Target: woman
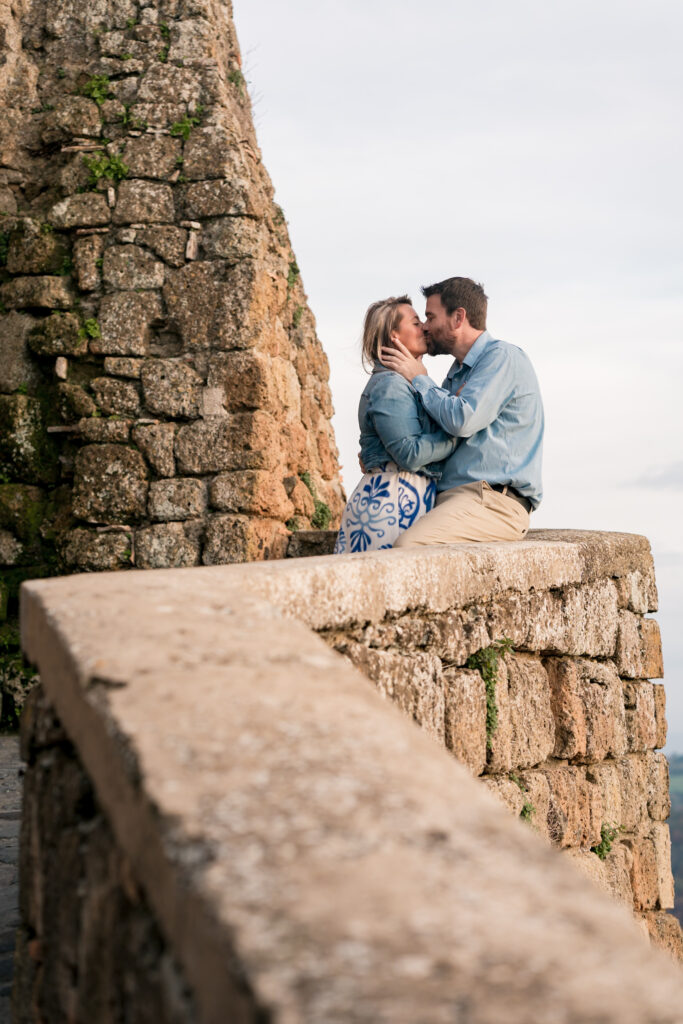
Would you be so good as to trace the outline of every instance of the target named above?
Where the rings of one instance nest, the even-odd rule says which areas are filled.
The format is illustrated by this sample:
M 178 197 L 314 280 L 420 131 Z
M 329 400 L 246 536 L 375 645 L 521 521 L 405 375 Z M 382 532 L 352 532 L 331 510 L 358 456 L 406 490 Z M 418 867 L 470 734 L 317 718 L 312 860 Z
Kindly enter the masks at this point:
M 436 480 L 440 475 L 439 462 L 453 453 L 457 442 L 434 424 L 424 410 L 415 389 L 400 375 L 384 367 L 378 357 L 381 347 L 393 345 L 399 339 L 416 358 L 427 352 L 422 324 L 407 295 L 376 302 L 369 307 L 365 319 L 362 348 L 364 366 L 372 365 L 372 375 L 361 396 L 359 408 L 361 460 L 365 473 L 345 506 L 334 553 L 358 552 L 392 547 L 400 531 L 406 529 L 433 507 L 436 494 Z

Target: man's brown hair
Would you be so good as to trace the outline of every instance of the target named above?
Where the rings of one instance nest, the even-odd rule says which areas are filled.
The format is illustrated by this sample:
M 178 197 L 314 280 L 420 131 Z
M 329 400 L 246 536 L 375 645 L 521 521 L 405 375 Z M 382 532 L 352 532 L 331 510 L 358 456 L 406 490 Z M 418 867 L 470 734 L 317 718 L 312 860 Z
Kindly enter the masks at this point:
M 422 287 L 421 291 L 425 298 L 438 294 L 449 317 L 457 308 L 464 308 L 470 325 L 477 330 L 486 330 L 487 298 L 482 285 L 468 278 L 460 277 L 453 277 L 431 285 Z

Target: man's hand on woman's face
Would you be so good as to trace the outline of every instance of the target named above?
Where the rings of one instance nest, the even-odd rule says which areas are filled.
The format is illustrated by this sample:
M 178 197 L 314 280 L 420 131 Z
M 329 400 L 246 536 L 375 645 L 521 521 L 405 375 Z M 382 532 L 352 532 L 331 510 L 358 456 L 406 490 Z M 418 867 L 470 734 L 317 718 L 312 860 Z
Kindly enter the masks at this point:
M 427 371 L 420 359 L 413 357 L 401 341 L 395 340 L 395 348 L 382 347 L 380 353 L 380 360 L 384 366 L 399 373 L 409 381 L 419 375 L 426 375 Z

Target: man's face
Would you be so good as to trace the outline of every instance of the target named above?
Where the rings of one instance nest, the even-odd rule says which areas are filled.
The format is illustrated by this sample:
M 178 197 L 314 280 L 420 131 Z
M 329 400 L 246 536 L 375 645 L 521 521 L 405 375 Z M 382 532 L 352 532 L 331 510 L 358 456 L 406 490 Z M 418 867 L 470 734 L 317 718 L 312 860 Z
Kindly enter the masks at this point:
M 457 325 L 459 321 L 457 310 L 450 317 L 446 312 L 439 294 L 428 296 L 426 304 L 424 330 L 428 353 L 432 355 L 452 353 L 454 344 L 457 339 Z

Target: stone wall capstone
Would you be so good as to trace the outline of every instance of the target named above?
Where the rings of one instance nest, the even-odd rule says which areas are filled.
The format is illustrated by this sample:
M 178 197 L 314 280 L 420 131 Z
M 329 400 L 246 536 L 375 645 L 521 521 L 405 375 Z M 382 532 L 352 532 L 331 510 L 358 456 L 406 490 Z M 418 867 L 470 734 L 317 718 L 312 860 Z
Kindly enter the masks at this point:
M 108 1002 L 118 1014 L 125 1003 L 122 982 L 163 1022 L 217 1024 L 227 1019 L 386 1022 L 449 1021 L 456 1005 L 464 1020 L 540 1024 L 598 1019 L 609 1024 L 676 1024 L 683 995 L 678 965 L 648 946 L 647 936 L 678 960 L 682 933 L 673 915 L 668 830 L 668 798 L 663 687 L 642 676 L 662 671 L 655 621 L 646 617 L 657 601 L 648 541 L 631 535 L 535 531 L 521 544 L 457 545 L 445 550 L 390 552 L 34 581 L 23 587 L 22 632 L 28 655 L 39 666 L 44 692 L 34 691 L 24 720 L 24 748 L 28 763 L 22 849 L 22 909 L 14 1015 L 20 1023 L 39 1005 L 47 1024 Z M 118 952 L 93 973 L 93 944 L 110 942 Z M 40 894 L 68 889 L 82 894 L 76 901 L 43 901 Z M 113 917 L 102 910 L 102 892 L 118 907 Z M 139 970 L 140 940 L 149 954 Z
M 227 0 L 27 0 L 0 8 L 4 55 L 0 73 L 0 101 L 4 110 L 0 153 L 0 614 L 9 615 L 1 640 L 12 656 L 3 662 L 4 719 L 9 722 L 22 703 L 26 680 L 16 663 L 16 595 L 20 580 L 71 572 L 183 566 L 283 557 L 293 530 L 327 527 L 344 505 L 331 419 L 328 367 L 303 290 L 301 274 L 257 144 L 230 4 Z

